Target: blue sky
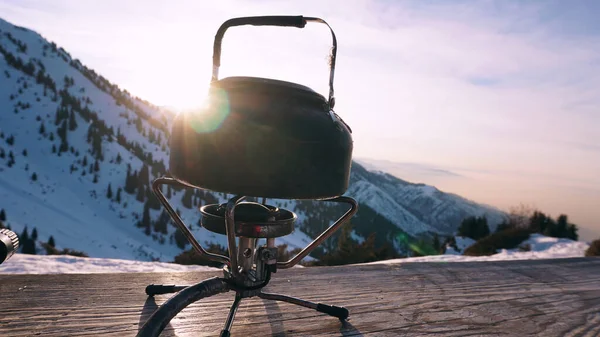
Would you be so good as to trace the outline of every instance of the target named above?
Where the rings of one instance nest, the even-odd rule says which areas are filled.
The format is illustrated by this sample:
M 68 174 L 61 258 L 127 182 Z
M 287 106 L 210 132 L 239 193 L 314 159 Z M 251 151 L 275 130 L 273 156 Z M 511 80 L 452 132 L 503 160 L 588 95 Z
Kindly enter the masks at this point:
M 338 37 L 339 45 L 335 83 L 338 112 L 354 130 L 355 157 L 379 160 L 379 164 L 406 180 L 434 184 L 442 189 L 505 209 L 520 203 L 531 204 L 554 216 L 566 212 L 572 221 L 600 236 L 600 94 L 600 1 L 340 1 L 139 1 L 14 0 L 0 2 L 0 12 L 4 19 L 36 30 L 130 92 L 157 104 L 188 107 L 200 104 L 210 76 L 213 37 L 220 23 L 235 16 L 280 14 L 318 16 L 330 22 Z M 229 30 L 224 39 L 222 75 L 249 75 L 270 77 L 303 83 L 325 93 L 327 88 L 326 56 L 331 41 L 325 26 L 314 24 L 304 29 L 242 27 Z

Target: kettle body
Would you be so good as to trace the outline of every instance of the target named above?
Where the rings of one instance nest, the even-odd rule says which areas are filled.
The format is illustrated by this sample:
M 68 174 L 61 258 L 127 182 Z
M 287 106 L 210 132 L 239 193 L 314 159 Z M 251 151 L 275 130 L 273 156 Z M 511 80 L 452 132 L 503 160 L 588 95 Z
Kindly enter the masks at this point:
M 214 57 L 213 78 L 210 85 L 207 103 L 202 109 L 177 115 L 171 129 L 169 168 L 172 177 L 186 185 L 215 191 L 248 196 L 287 199 L 325 199 L 342 195 L 348 189 L 352 158 L 353 142 L 350 128 L 333 110 L 333 73 L 335 61 L 331 63 L 330 86 L 330 96 L 326 98 L 308 87 L 289 82 L 259 77 L 230 77 L 218 80 L 218 58 Z M 233 19 L 224 24 L 219 30 L 215 44 L 215 55 L 220 56 L 220 39 L 228 26 L 243 24 L 270 24 L 299 26 L 312 18 L 296 17 L 252 17 Z M 334 61 L 336 47 L 335 36 L 332 31 L 334 38 Z M 272 18 L 284 18 L 277 22 Z

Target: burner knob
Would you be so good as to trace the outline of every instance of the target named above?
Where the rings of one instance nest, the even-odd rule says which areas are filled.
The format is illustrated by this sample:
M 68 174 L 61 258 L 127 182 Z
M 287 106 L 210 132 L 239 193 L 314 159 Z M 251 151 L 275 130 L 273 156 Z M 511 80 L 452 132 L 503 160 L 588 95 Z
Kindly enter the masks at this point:
M 0 264 L 9 259 L 17 250 L 19 246 L 19 242 L 18 237 L 15 233 L 10 230 L 6 229 L 0 229 Z

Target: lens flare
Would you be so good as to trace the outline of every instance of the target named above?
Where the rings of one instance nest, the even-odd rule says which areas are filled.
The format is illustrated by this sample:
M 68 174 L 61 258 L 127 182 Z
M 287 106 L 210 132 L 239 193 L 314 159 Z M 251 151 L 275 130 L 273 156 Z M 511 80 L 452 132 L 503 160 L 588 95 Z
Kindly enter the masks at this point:
M 217 130 L 222 124 L 230 113 L 230 107 L 228 95 L 224 90 L 217 88 L 211 88 L 208 96 L 204 105 L 199 109 L 189 112 L 189 119 L 190 125 L 195 132 L 200 133 L 208 133 Z
M 415 252 L 421 256 L 436 255 L 438 254 L 434 247 L 422 241 L 416 241 L 412 240 L 404 233 L 400 233 L 395 237 L 398 243 L 405 246 L 409 248 L 409 250 Z

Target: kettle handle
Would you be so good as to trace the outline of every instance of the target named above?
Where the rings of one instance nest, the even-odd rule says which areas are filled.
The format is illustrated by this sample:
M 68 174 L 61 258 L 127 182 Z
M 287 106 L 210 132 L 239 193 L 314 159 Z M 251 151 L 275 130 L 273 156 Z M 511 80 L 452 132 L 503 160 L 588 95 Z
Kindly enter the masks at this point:
M 330 58 L 329 96 L 328 103 L 329 109 L 333 109 L 335 103 L 333 83 L 337 49 L 337 40 L 334 31 L 328 23 L 321 19 L 314 17 L 292 16 L 256 16 L 252 17 L 241 17 L 229 19 L 222 24 L 216 33 L 213 50 L 213 68 L 211 81 L 216 81 L 218 78 L 220 64 L 222 40 L 226 30 L 230 27 L 245 25 L 264 26 L 278 26 L 304 28 L 307 22 L 316 22 L 326 24 L 332 33 L 333 45 Z

